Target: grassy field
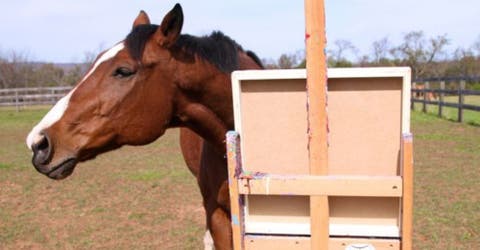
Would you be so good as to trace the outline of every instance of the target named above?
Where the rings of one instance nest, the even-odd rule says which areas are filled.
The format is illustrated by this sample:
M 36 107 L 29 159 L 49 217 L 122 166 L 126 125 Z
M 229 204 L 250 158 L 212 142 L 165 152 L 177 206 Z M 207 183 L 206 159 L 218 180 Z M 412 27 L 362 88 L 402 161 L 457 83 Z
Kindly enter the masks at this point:
M 63 181 L 53 181 L 38 173 L 30 164 L 31 154 L 24 144 L 25 136 L 34 124 L 42 117 L 46 110 L 26 110 L 19 113 L 1 110 L 0 118 L 0 249 L 185 249 L 199 249 L 204 231 L 204 217 L 202 204 L 196 182 L 184 165 L 179 149 L 176 130 L 170 131 L 160 141 L 144 147 L 126 147 L 106 155 L 101 156 L 91 162 L 79 165 L 71 177 Z
M 415 249 L 480 249 L 480 127 L 451 122 L 432 115 L 415 112 L 412 115 L 412 128 L 414 135 L 415 184 L 414 189 L 414 243 Z
M 172 130 L 159 141 L 145 147 L 126 147 L 99 157 L 93 161 L 79 165 L 71 177 L 63 181 L 52 181 L 36 172 L 30 163 L 31 154 L 24 144 L 25 136 L 34 124 L 42 117 L 46 110 L 25 110 L 19 113 L 9 109 L 0 109 L 0 249 L 196 249 L 200 249 L 204 230 L 204 218 L 200 195 L 194 180 L 183 163 L 178 146 L 178 131 Z M 414 249 L 480 249 L 480 127 L 454 123 L 431 115 L 414 112 L 412 116 L 412 129 L 414 134 L 415 166 Z

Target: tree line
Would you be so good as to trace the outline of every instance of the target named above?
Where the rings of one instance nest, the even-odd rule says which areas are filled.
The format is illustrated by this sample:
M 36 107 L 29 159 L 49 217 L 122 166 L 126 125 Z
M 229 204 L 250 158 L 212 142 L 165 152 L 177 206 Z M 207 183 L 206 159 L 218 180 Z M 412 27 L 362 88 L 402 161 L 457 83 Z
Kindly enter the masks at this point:
M 65 86 L 73 86 L 79 81 L 94 60 L 96 56 L 102 49 L 100 46 L 94 51 L 84 52 L 84 59 L 79 63 L 52 63 L 38 62 L 31 60 L 28 53 L 13 51 L 0 51 L 0 88 L 17 88 L 40 87 Z
M 405 34 L 399 43 L 395 44 L 387 37 L 374 41 L 370 47 L 370 51 L 366 54 L 361 54 L 352 42 L 345 40 L 337 40 L 328 45 L 327 55 L 329 67 L 369 67 L 392 66 L 409 66 L 412 70 L 412 79 L 440 77 L 471 77 L 480 75 L 480 35 L 473 44 L 468 47 L 459 47 L 453 51 L 447 51 L 447 47 L 451 44 L 451 40 L 446 34 L 429 37 L 422 31 L 412 31 Z M 305 68 L 305 57 L 303 52 L 296 52 L 294 53 L 281 55 L 277 60 L 264 60 L 265 65 L 269 68 Z
M 0 54 L 0 88 L 14 88 L 37 87 L 62 86 L 70 86 L 76 83 L 83 73 L 85 66 L 82 64 L 64 64 L 62 68 L 59 64 L 34 62 L 30 60 L 26 54 L 13 51 Z
M 374 41 L 371 45 L 367 54 L 361 54 L 352 42 L 347 40 L 337 40 L 328 45 L 327 55 L 329 67 L 364 67 L 387 66 L 408 66 L 412 68 L 412 79 L 438 77 L 468 77 L 480 75 L 480 36 L 470 47 L 459 47 L 454 50 L 446 50 L 452 41 L 446 34 L 429 37 L 422 31 L 412 31 L 405 34 L 399 43 L 395 44 L 387 37 Z M 44 87 L 51 86 L 71 86 L 77 83 L 98 53 L 86 51 L 83 63 L 69 64 L 39 63 L 31 61 L 27 54 L 13 51 L 7 53 L 0 51 L 0 88 Z M 277 59 L 262 59 L 266 68 L 305 68 L 305 58 L 304 51 L 283 54 Z M 101 50 L 100 46 L 97 50 Z

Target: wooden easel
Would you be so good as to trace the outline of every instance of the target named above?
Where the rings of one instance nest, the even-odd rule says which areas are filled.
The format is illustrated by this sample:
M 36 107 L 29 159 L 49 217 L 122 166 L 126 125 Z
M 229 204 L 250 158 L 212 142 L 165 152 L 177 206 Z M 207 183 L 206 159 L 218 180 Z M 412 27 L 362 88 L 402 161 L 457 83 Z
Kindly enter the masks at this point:
M 413 189 L 412 136 L 407 133 L 402 136 L 400 155 L 401 167 L 400 176 L 388 176 L 330 175 L 328 166 L 329 158 L 326 102 L 327 92 L 327 75 L 326 60 L 324 52 L 326 40 L 325 35 L 325 25 L 324 4 L 322 0 L 305 0 L 307 67 L 306 71 L 308 130 L 308 159 L 309 173 L 305 175 L 279 175 L 264 173 L 254 173 L 244 170 L 240 138 L 238 132 L 228 132 L 227 137 L 227 154 L 229 170 L 229 181 L 234 249 L 347 249 L 349 245 L 360 241 L 355 238 L 330 238 L 329 228 L 330 224 L 329 197 L 333 196 L 362 197 L 399 197 L 401 201 L 401 235 L 398 240 L 371 239 L 367 242 L 378 249 L 411 249 Z M 286 195 L 309 196 L 310 232 L 309 236 L 301 235 L 245 235 L 245 217 L 246 195 Z M 283 71 L 278 71 L 278 76 L 270 77 L 282 79 Z M 249 76 L 242 77 L 248 80 Z M 237 77 L 234 72 L 233 78 Z

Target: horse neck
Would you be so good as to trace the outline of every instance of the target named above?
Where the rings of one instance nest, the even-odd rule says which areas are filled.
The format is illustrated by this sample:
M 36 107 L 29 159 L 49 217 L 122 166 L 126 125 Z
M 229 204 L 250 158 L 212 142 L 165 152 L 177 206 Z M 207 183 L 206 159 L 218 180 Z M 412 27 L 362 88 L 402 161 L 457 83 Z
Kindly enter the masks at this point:
M 187 127 L 195 132 L 214 146 L 221 153 L 225 153 L 225 133 L 229 130 L 233 129 L 233 115 L 230 78 L 230 74 L 222 73 L 215 69 L 208 69 L 194 70 L 193 69 L 182 71 L 193 73 L 189 76 L 184 76 L 184 79 L 178 79 L 180 86 L 180 90 L 175 99 L 177 104 L 175 116 L 179 126 Z
M 211 65 L 204 63 L 196 63 L 193 65 L 184 65 L 185 69 L 181 72 L 190 72 L 185 74 L 184 78 L 183 85 L 180 98 L 176 98 L 179 102 L 177 115 L 180 121 L 180 125 L 186 126 L 197 133 L 223 153 L 225 152 L 225 135 L 228 130 L 234 129 L 233 106 L 230 73 L 223 73 Z M 239 52 L 239 70 L 252 69 L 262 69 L 253 59 L 244 52 Z

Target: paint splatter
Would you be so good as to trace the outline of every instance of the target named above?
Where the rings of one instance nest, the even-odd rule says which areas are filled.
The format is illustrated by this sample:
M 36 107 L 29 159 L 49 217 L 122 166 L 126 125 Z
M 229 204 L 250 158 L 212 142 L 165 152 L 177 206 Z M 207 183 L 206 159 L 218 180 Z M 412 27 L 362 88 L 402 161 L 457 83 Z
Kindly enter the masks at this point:
M 268 173 L 258 172 L 252 172 L 247 170 L 242 173 L 241 178 L 244 179 L 250 180 L 253 179 L 261 179 L 269 176 L 269 174 Z
M 240 225 L 239 220 L 237 215 L 232 215 L 232 224 L 237 226 Z

